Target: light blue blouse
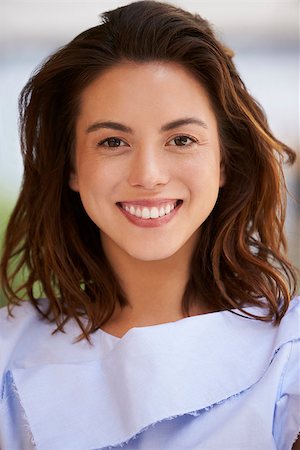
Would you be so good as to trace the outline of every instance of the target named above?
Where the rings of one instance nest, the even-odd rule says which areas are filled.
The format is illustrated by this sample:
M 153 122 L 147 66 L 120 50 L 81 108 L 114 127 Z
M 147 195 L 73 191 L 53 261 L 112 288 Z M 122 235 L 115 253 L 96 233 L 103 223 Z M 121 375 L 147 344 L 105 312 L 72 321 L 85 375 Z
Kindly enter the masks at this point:
M 248 318 L 237 310 L 223 311 L 185 318 L 174 322 L 151 326 L 131 328 L 122 338 L 115 337 L 100 329 L 92 335 L 92 346 L 86 340 L 72 343 L 80 331 L 74 321 L 66 325 L 66 333 L 58 332 L 51 336 L 54 325 L 40 319 L 34 308 L 27 302 L 14 309 L 14 319 L 8 318 L 6 308 L 0 309 L 0 450 L 97 450 L 101 449 L 162 450 L 290 450 L 300 430 L 300 297 L 293 299 L 287 312 L 279 326 Z M 247 307 L 250 312 L 263 316 L 263 310 L 255 307 Z

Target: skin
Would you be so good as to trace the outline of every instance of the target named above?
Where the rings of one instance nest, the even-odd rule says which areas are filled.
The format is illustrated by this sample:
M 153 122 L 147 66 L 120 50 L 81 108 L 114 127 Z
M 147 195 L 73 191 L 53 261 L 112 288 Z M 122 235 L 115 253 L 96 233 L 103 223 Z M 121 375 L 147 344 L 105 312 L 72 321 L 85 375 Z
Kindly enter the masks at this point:
M 99 228 L 103 248 L 130 302 L 130 306 L 122 310 L 117 307 L 114 315 L 102 329 L 120 337 L 133 326 L 148 326 L 182 319 L 181 300 L 189 274 L 189 264 L 201 225 L 210 214 L 216 202 L 219 190 L 225 181 L 220 155 L 220 147 L 216 118 L 205 90 L 193 76 L 182 65 L 166 62 L 136 63 L 124 62 L 102 74 L 82 92 L 81 105 L 76 127 L 76 143 L 74 168 L 69 181 L 71 189 L 79 192 L 86 212 Z M 159 227 L 143 228 L 131 223 L 119 209 L 115 202 L 163 199 L 182 199 L 183 203 L 170 222 Z M 169 122 L 192 116 L 205 124 L 185 124 L 161 133 L 160 128 Z M 104 121 L 111 121 L 121 123 L 132 129 L 132 133 L 90 125 Z M 210 312 L 204 304 L 192 310 L 191 315 Z M 104 141 L 112 137 L 118 140 Z M 185 135 L 189 138 L 177 138 Z

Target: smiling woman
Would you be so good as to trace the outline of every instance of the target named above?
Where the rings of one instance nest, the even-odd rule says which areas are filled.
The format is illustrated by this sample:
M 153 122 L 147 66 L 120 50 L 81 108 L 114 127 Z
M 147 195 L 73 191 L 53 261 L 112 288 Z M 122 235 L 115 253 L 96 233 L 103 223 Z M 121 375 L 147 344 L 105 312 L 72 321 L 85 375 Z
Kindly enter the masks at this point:
M 117 448 L 170 450 L 177 449 L 290 450 L 300 429 L 299 402 L 300 301 L 296 294 L 296 272 L 287 259 L 284 229 L 286 189 L 282 170 L 284 159 L 293 164 L 296 154 L 272 135 L 263 111 L 247 91 L 234 66 L 232 52 L 216 39 L 207 21 L 171 5 L 153 1 L 139 1 L 103 14 L 101 24 L 83 32 L 41 64 L 20 95 L 21 142 L 25 173 L 19 199 L 8 225 L 1 265 L 1 280 L 9 305 L 0 312 L 0 448 L 11 448 L 80 450 Z M 26 268 L 24 283 L 17 286 L 15 279 Z M 42 292 L 35 296 L 37 283 Z

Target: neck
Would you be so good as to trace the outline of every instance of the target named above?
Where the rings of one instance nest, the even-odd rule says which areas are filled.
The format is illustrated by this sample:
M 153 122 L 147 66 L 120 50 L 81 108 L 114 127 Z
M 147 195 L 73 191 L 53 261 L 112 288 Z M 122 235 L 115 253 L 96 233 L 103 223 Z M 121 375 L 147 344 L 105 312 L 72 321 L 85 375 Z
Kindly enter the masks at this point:
M 144 326 L 174 321 L 184 317 L 182 313 L 182 299 L 190 273 L 190 263 L 194 242 L 188 242 L 175 254 L 168 258 L 162 260 L 148 261 L 139 260 L 132 257 L 110 241 L 109 246 L 105 240 L 103 247 L 107 257 L 123 289 L 130 304 L 122 309 L 118 305 L 110 322 L 114 323 L 119 322 L 131 324 L 131 326 Z

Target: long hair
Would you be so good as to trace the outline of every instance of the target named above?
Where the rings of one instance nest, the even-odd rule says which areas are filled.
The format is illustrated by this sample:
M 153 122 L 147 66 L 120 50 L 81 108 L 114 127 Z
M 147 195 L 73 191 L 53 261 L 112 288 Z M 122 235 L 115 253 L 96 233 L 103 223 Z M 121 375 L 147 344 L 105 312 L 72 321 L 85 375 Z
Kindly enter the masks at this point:
M 171 5 L 154 1 L 139 1 L 102 14 L 102 23 L 82 33 L 47 59 L 36 71 L 22 90 L 19 101 L 21 148 L 24 165 L 24 172 L 21 191 L 7 228 L 1 264 L 1 280 L 10 313 L 12 305 L 19 305 L 25 298 L 29 299 L 42 316 L 58 325 L 55 331 L 63 331 L 65 323 L 71 318 L 76 320 L 82 332 L 78 339 L 87 338 L 111 317 L 117 302 L 123 307 L 128 301 L 102 249 L 99 230 L 85 212 L 78 193 L 70 189 L 69 182 L 75 139 L 75 127 L 82 90 L 104 71 L 124 61 L 145 62 L 162 61 L 178 63 L 195 76 L 208 92 L 217 120 L 223 161 L 226 173 L 226 183 L 220 190 L 217 202 L 212 212 L 203 224 L 191 262 L 190 275 L 182 300 L 182 310 L 188 316 L 192 298 L 210 305 L 217 310 L 243 309 L 244 305 L 267 306 L 267 314 L 262 317 L 245 313 L 254 318 L 278 324 L 286 312 L 291 298 L 296 289 L 296 272 L 286 258 L 286 241 L 284 233 L 286 189 L 282 168 L 283 161 L 294 163 L 295 153 L 272 135 L 262 108 L 249 94 L 232 61 L 233 53 L 217 40 L 208 22 L 199 16 Z M 47 309 L 40 307 L 41 294 L 48 298 Z M 21 271 L 24 282 L 15 283 Z

